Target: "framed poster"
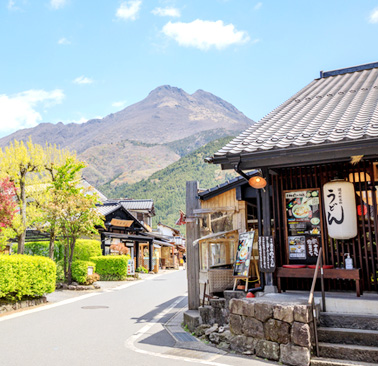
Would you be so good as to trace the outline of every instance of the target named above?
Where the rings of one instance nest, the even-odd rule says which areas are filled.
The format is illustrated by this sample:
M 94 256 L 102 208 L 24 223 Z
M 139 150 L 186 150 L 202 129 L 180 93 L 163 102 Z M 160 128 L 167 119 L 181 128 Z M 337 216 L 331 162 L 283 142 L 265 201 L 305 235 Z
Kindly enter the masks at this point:
M 255 233 L 254 231 L 248 231 L 250 232 L 243 233 L 239 235 L 239 239 L 238 244 L 236 255 L 236 259 L 234 263 L 233 274 L 234 277 L 245 278 L 249 278 L 249 270 L 251 262 L 251 257 L 252 249 Z
M 285 224 L 286 234 L 286 247 L 290 263 L 296 263 L 309 264 L 316 263 L 319 251 L 322 241 L 322 214 L 320 194 L 320 189 L 304 189 L 302 190 L 294 190 L 284 191 Z

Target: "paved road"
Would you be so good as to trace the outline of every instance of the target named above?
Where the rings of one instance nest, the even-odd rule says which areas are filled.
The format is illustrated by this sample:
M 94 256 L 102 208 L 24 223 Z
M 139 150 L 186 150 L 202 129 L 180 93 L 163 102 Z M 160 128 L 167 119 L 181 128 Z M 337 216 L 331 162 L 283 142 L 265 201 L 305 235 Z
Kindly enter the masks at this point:
M 0 317 L 0 366 L 39 366 L 50 365 L 59 366 L 152 365 L 176 366 L 178 362 L 190 363 L 195 366 L 205 364 L 217 366 L 227 365 L 250 366 L 267 364 L 262 361 L 212 353 L 211 349 L 189 350 L 177 348 L 178 344 L 163 325 L 168 322 L 180 321 L 180 311 L 187 304 L 185 271 L 180 270 L 161 275 L 150 275 L 142 281 L 130 282 L 119 287 L 67 299 L 37 308 Z M 184 347 L 181 341 L 178 346 Z

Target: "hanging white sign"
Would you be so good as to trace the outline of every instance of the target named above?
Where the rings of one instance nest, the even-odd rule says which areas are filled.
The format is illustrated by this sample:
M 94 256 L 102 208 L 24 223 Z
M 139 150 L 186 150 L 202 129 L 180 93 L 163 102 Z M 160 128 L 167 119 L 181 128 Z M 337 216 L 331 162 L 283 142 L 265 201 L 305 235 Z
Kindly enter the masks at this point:
M 328 234 L 331 238 L 338 239 L 347 239 L 354 238 L 357 234 L 357 218 L 355 194 L 354 186 L 352 183 L 341 180 L 335 180 L 324 185 L 323 187 L 324 207 L 326 215 L 326 221 L 328 230 Z

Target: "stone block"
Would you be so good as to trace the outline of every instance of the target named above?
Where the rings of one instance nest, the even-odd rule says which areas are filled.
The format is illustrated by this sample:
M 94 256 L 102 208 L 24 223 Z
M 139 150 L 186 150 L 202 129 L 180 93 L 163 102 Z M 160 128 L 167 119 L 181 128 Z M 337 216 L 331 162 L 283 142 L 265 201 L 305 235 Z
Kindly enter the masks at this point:
M 230 346 L 233 351 L 241 353 L 248 352 L 250 352 L 250 354 L 254 354 L 255 350 L 255 346 L 257 341 L 251 337 L 247 337 L 243 335 L 239 335 L 232 337 L 230 340 Z
M 277 343 L 265 340 L 258 340 L 256 344 L 256 355 L 259 357 L 266 358 L 272 360 L 278 361 L 280 357 L 280 345 Z
M 213 308 L 211 309 L 211 313 L 210 315 L 212 318 L 211 322 L 216 323 L 219 325 L 223 325 L 228 323 L 229 315 L 229 311 L 224 308 Z
M 246 299 L 232 299 L 230 302 L 230 313 L 245 316 L 254 317 L 254 302 Z
M 273 305 L 269 303 L 255 303 L 254 310 L 254 317 L 259 320 L 263 322 L 267 321 L 270 317 L 271 319 L 273 315 Z
M 255 338 L 262 339 L 264 338 L 264 327 L 262 322 L 254 318 L 246 317 L 245 316 L 242 328 L 243 334 L 247 336 Z
M 294 305 L 284 305 L 278 304 L 273 306 L 273 316 L 275 319 L 283 321 L 288 323 L 292 323 L 294 320 Z
M 283 343 L 285 344 L 290 342 L 290 324 L 279 320 L 273 319 L 269 319 L 264 325 L 264 329 L 265 339 L 275 342 L 279 343 Z
M 225 308 L 226 302 L 227 301 L 223 298 L 218 298 L 220 299 L 210 299 L 210 303 L 211 307 L 216 308 Z
M 229 290 L 225 290 L 224 293 L 224 297 L 226 300 L 226 308 L 229 308 L 229 304 L 231 299 L 235 298 L 236 299 L 244 298 L 246 297 L 246 293 L 243 291 L 237 291 Z
M 239 335 L 242 334 L 242 318 L 240 315 L 232 314 L 230 316 L 229 323 L 231 332 L 235 335 Z
M 308 366 L 310 363 L 310 350 L 305 347 L 296 346 L 292 344 L 281 344 L 280 349 L 280 362 L 288 365 L 295 366 Z
M 186 310 L 188 311 L 184 312 L 184 324 L 187 325 L 188 328 L 190 332 L 193 332 L 200 324 L 200 319 L 199 312 L 195 310 Z
M 310 347 L 311 345 L 311 340 L 310 325 L 299 322 L 294 322 L 292 326 L 291 332 L 291 336 L 292 342 L 296 344 L 297 345 L 304 347 Z
M 309 305 L 295 305 L 294 308 L 294 320 L 298 322 L 307 323 L 311 322 L 313 319 L 311 308 Z
M 201 319 L 201 322 L 204 324 L 208 324 L 212 325 L 213 324 L 212 319 L 212 308 L 209 306 L 200 306 L 198 310 L 199 310 L 199 314 Z
M 218 348 L 224 351 L 229 351 L 230 349 L 230 344 L 227 342 L 220 342 L 217 347 Z

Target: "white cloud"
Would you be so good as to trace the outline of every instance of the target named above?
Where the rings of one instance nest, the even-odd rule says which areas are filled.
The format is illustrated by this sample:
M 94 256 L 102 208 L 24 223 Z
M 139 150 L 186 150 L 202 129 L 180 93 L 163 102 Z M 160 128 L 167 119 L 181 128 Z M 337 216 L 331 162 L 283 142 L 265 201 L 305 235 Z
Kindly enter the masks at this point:
M 118 108 L 123 108 L 125 107 L 127 102 L 125 101 L 116 101 L 118 102 L 114 102 L 113 101 L 112 106 Z
M 247 32 L 243 31 L 237 31 L 233 24 L 224 25 L 222 20 L 214 21 L 206 21 L 198 19 L 190 23 L 175 22 L 177 23 L 168 22 L 162 29 L 164 34 L 178 42 L 179 45 L 189 47 L 195 47 L 204 50 L 214 47 L 218 49 L 223 49 L 233 44 L 240 44 L 248 42 L 250 39 Z
M 180 10 L 175 8 L 171 8 L 165 7 L 167 8 L 162 8 L 158 7 L 151 11 L 153 15 L 161 16 L 180 17 L 181 15 Z
M 68 45 L 72 43 L 67 39 L 68 38 L 63 37 L 58 40 L 58 44 L 63 45 Z
M 262 7 L 263 3 L 262 2 L 258 2 L 254 7 L 254 10 L 258 10 Z
M 83 76 L 77 77 L 77 78 L 73 80 L 73 83 L 82 85 L 83 84 L 92 84 L 93 82 L 93 80 L 89 78 L 82 75 Z
M 66 5 L 67 1 L 68 0 L 50 0 L 50 6 L 54 9 L 60 9 L 64 7 Z
M 141 0 L 132 0 L 130 1 L 126 1 L 121 3 L 120 7 L 117 9 L 116 16 L 119 18 L 127 20 L 136 20 L 138 14 L 140 10 L 142 2 Z
M 8 10 L 18 10 L 18 6 L 17 8 L 16 3 L 14 0 L 9 0 L 7 6 Z
M 4 94 L 0 96 L 0 132 L 9 132 L 20 129 L 33 127 L 39 123 L 42 119 L 41 114 L 35 109 L 39 106 L 42 108 L 48 108 L 56 104 L 61 103 L 64 98 L 64 94 L 62 90 L 56 89 L 49 92 L 44 90 L 30 90 L 9 96 Z
M 369 18 L 369 23 L 373 23 L 374 24 L 378 23 L 378 8 L 376 8 L 370 13 Z

